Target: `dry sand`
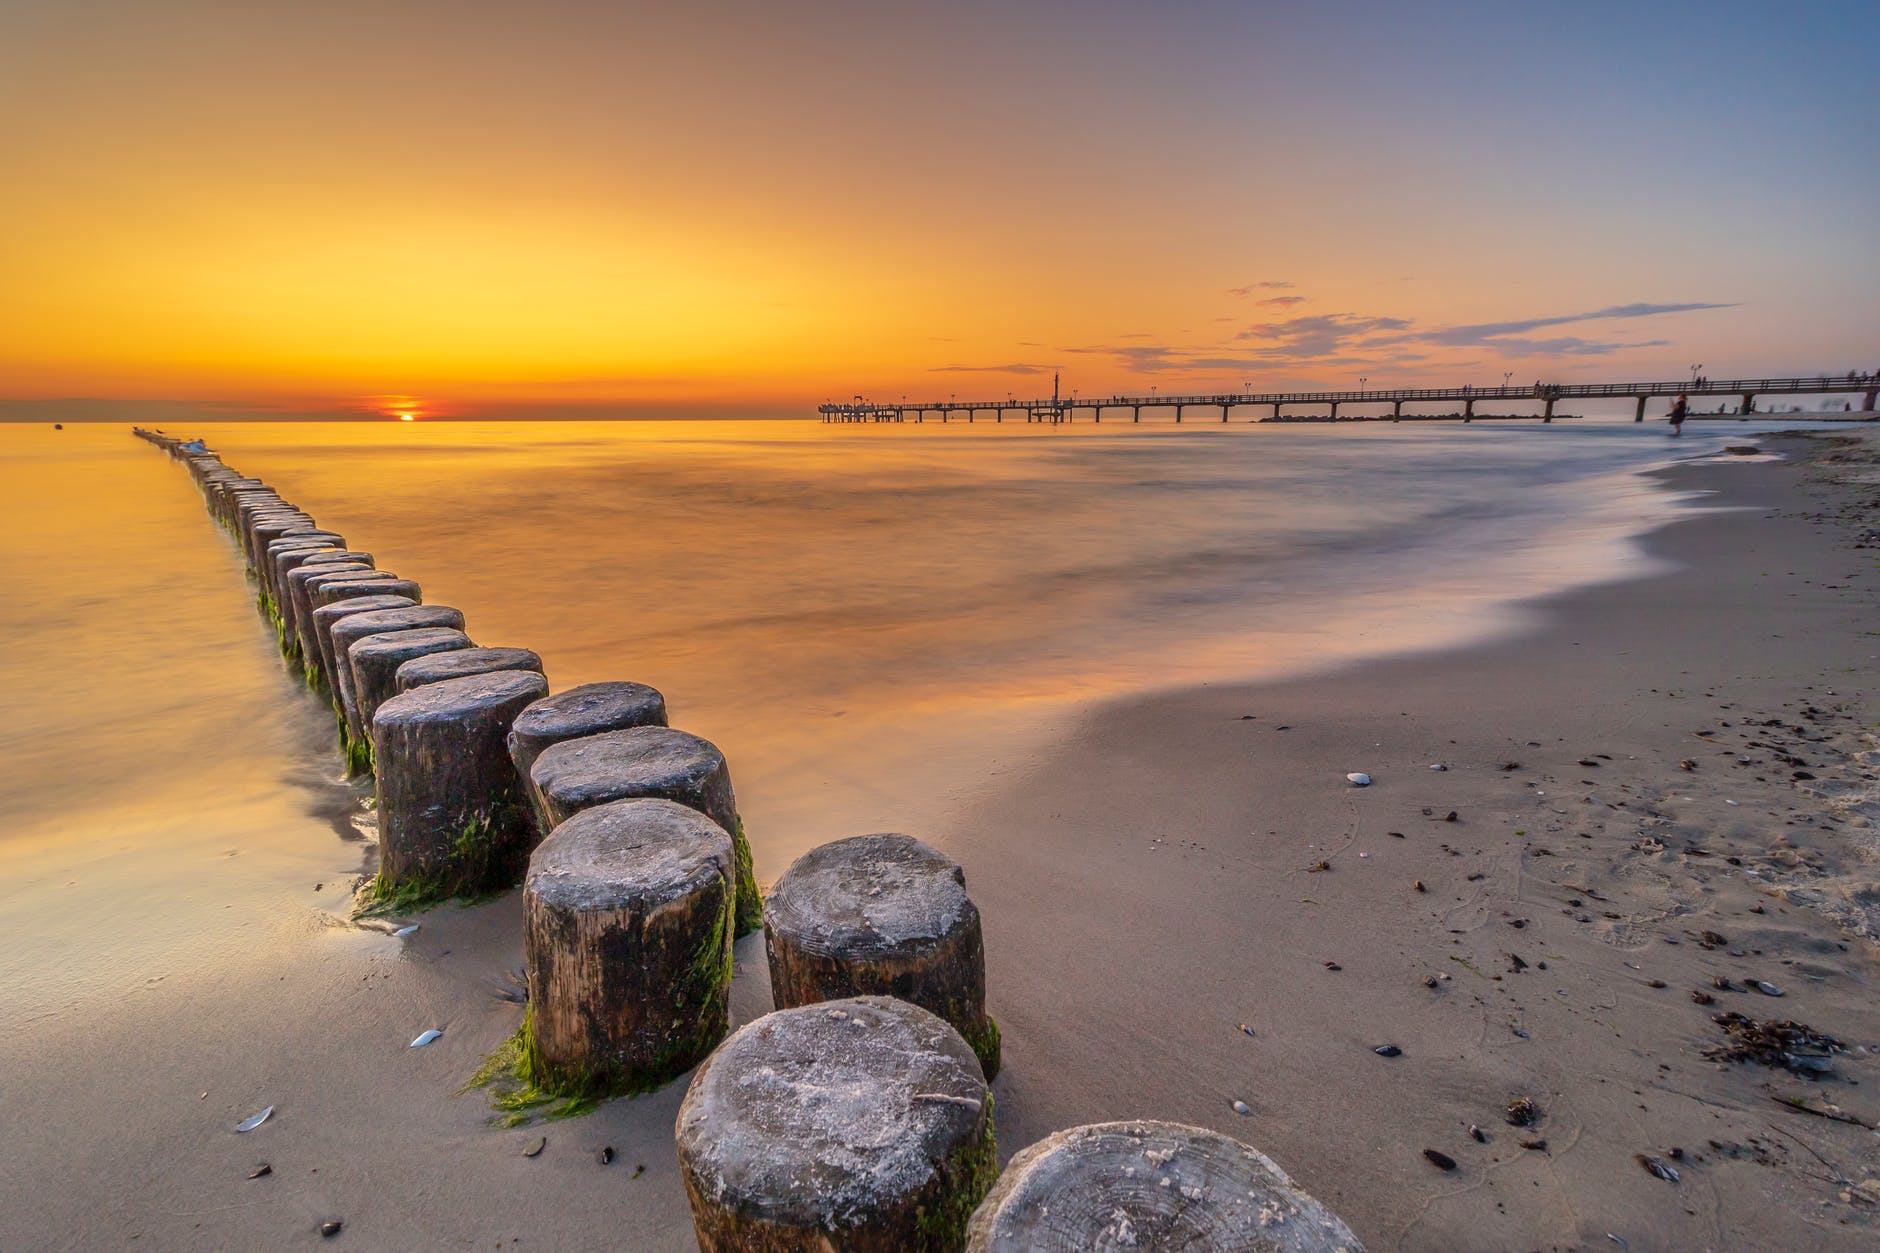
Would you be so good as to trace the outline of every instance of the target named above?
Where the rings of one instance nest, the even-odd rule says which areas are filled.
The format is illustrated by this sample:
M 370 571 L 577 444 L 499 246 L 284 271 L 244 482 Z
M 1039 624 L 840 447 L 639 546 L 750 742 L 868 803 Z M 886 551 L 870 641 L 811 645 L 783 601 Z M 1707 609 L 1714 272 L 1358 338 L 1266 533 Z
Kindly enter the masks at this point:
M 1377 1249 L 1870 1249 L 1880 1237 L 1880 1142 L 1868 1127 L 1790 1110 L 1773 1098 L 1795 1095 L 1880 1124 L 1874 754 L 1876 443 L 1855 447 L 1784 439 L 1795 462 L 1681 466 L 1670 478 L 1742 509 L 1693 516 L 1648 541 L 1675 571 L 1549 602 L 1533 634 L 1485 647 L 1371 664 L 1326 679 L 1170 693 L 1102 710 L 993 801 L 924 836 L 962 860 L 986 927 L 991 1009 L 1005 1029 L 1005 1068 L 996 1084 L 1001 1155 L 1077 1122 L 1144 1116 L 1194 1122 L 1243 1138 L 1273 1157 Z M 113 1029 L 45 1027 L 31 1073 L 9 1075 L 6 1169 L 0 1173 L 0 1248 L 251 1249 L 319 1245 L 321 1221 L 343 1220 L 335 1248 L 692 1248 L 671 1133 L 683 1084 L 564 1123 L 496 1131 L 481 1095 L 456 1090 L 520 1018 L 501 988 L 521 961 L 515 896 L 475 908 L 433 910 L 409 941 L 310 920 L 302 959 L 257 974 L 273 950 L 178 974 L 158 996 L 126 1001 Z M 1849 1044 L 1826 1079 L 1704 1059 L 1723 1011 L 1802 1021 Z M 768 1008 L 760 936 L 740 942 L 732 1013 L 741 1023 Z M 1786 996 L 1714 989 L 1714 978 L 1769 980 Z M 1504 1120 L 1520 1096 L 1540 1110 L 1531 1129 Z M 1637 1153 L 1670 1161 L 1677 1184 L 1647 1174 Z M 267 1104 L 276 1116 L 248 1136 L 232 1126 Z M 1429 1165 L 1425 1147 L 1457 1159 L 1453 1174 Z M 423 1050 L 404 1047 L 430 1026 L 445 1034 Z

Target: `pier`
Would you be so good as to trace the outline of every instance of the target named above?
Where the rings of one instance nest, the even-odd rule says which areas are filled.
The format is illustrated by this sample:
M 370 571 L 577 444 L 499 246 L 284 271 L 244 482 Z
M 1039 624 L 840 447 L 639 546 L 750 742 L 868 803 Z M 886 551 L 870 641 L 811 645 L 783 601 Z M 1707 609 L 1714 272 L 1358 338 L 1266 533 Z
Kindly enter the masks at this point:
M 1724 397 L 1736 400 L 1738 415 L 1754 415 L 1757 397 L 1776 395 L 1860 395 L 1860 411 L 1873 412 L 1880 389 L 1880 375 L 1831 376 L 1638 382 L 1509 385 L 1254 393 L 1112 395 L 1087 399 L 1062 397 L 1055 386 L 1051 398 L 977 401 L 876 402 L 857 395 L 852 402 L 823 404 L 818 411 L 824 423 L 919 423 L 932 414 L 944 423 L 963 417 L 970 424 L 983 415 L 1000 424 L 1008 414 L 1033 422 L 1053 424 L 1073 422 L 1080 410 L 1099 424 L 1105 412 L 1129 411 L 1130 422 L 1140 423 L 1144 410 L 1174 410 L 1175 423 L 1181 423 L 1188 409 L 1217 414 L 1224 424 L 1237 408 L 1270 408 L 1270 413 L 1250 419 L 1257 422 L 1332 421 L 1475 420 L 1477 404 L 1495 401 L 1540 402 L 1543 411 L 1536 415 L 1494 415 L 1499 419 L 1552 421 L 1559 401 L 1579 399 L 1634 399 L 1634 422 L 1642 422 L 1650 399 L 1676 397 Z M 1391 413 L 1339 418 L 1340 406 L 1390 404 Z M 1440 414 L 1404 414 L 1404 405 L 1461 404 Z M 1288 407 L 1330 407 L 1327 414 L 1286 414 Z

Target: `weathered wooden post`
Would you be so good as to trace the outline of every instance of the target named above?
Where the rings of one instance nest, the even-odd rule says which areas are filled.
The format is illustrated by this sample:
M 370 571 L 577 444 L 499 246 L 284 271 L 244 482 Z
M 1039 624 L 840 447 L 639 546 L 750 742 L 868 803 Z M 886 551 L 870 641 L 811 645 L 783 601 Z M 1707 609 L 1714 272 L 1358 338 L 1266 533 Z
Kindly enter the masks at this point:
M 335 588 L 330 597 L 323 596 L 331 585 L 317 578 L 308 589 L 314 607 L 311 617 L 313 626 L 312 637 L 318 657 L 319 669 L 338 711 L 339 679 L 337 673 L 338 660 L 333 653 L 330 631 L 335 622 L 354 613 L 415 606 L 419 602 L 416 595 L 394 590 L 409 583 L 391 576 L 370 582 L 367 575 L 360 575 L 358 581 L 348 580 L 343 590 Z M 409 584 L 414 593 L 417 585 Z
M 424 628 L 443 628 L 461 631 L 465 625 L 461 611 L 446 606 L 419 605 L 360 613 L 337 619 L 328 627 L 328 638 L 332 648 L 345 749 L 350 767 L 359 773 L 371 767 L 370 723 L 362 718 L 351 658 L 352 645 L 370 635 Z
M 271 541 L 257 571 L 258 599 L 266 615 L 275 627 L 284 652 L 288 651 L 297 636 L 291 621 L 291 608 L 285 600 L 284 573 L 313 553 L 343 551 L 344 540 L 330 532 L 311 532 Z
M 1137 1121 L 1088 1125 L 1060 1132 L 1019 1151 L 972 1218 L 966 1248 L 972 1253 L 1083 1253 L 1087 1250 L 1120 1248 L 1271 1251 L 1275 1253 L 1363 1253 L 1363 1245 L 1339 1218 L 1296 1187 L 1281 1168 L 1254 1149 L 1213 1131 L 1166 1122 Z
M 505 739 L 514 715 L 547 692 L 546 679 L 530 672 L 509 671 L 432 683 L 391 697 L 378 708 L 371 728 L 376 754 L 380 865 L 373 896 L 407 907 L 456 895 L 474 895 L 513 887 L 520 878 L 529 852 L 530 823 Z
M 998 1173 L 989 1088 L 970 1048 L 945 1021 L 906 1001 L 866 996 L 775 1012 L 740 1028 L 696 1071 L 676 1122 L 679 1158 L 700 1246 L 718 1253 L 851 1250 L 951 1253 L 961 1248 L 970 1215 Z
M 546 834 L 554 825 L 531 781 L 533 764 L 544 750 L 553 744 L 607 732 L 642 726 L 667 726 L 668 718 L 663 695 L 652 687 L 623 680 L 582 685 L 543 699 L 519 715 L 509 737 L 510 752 L 537 814 L 539 829 Z
M 894 996 L 918 1004 L 948 1021 L 971 1045 L 990 1081 L 1000 1065 L 1000 1031 L 985 1010 L 984 952 L 980 915 L 967 893 L 961 866 L 926 844 L 905 834 L 885 833 L 848 838 L 819 846 L 800 857 L 774 885 L 764 904 L 764 925 L 774 1004 L 780 1009 L 863 994 Z
M 414 658 L 399 666 L 395 676 L 396 689 L 401 692 L 423 685 L 449 679 L 508 670 L 522 670 L 543 673 L 543 662 L 538 654 L 529 649 L 506 647 L 473 647 Z M 526 788 L 526 774 L 519 769 L 517 774 L 524 779 Z
M 295 534 L 272 541 L 267 546 L 257 576 L 277 607 L 284 590 L 281 581 L 285 571 L 297 562 L 289 560 L 295 555 L 324 550 L 344 550 L 346 541 L 336 533 L 325 530 L 312 530 Z
M 584 811 L 557 828 L 530 856 L 523 900 L 529 995 L 525 1048 L 530 1083 L 560 1095 L 616 1096 L 656 1089 L 699 1062 L 727 1031 L 735 891 L 730 833 L 693 809 L 662 799 L 616 801 Z
M 737 934 L 744 935 L 762 926 L 762 909 L 749 848 L 737 810 L 728 766 L 720 749 L 699 737 L 663 726 L 644 726 L 555 743 L 544 750 L 530 769 L 530 780 L 552 827 L 580 810 L 615 800 L 659 796 L 700 810 L 732 834 L 737 863 Z
M 314 638 L 309 587 L 311 581 L 324 575 L 345 574 L 362 575 L 372 569 L 372 554 L 351 550 L 335 550 L 329 553 L 316 553 L 286 575 L 287 607 L 293 617 L 297 642 L 301 652 L 303 671 L 310 686 L 318 686 L 316 679 L 323 681 L 317 643 Z
M 428 655 L 473 648 L 473 643 L 463 631 L 450 628 L 414 628 L 367 635 L 353 642 L 348 650 L 360 726 L 368 729 L 378 706 L 397 693 L 396 674 L 403 662 Z

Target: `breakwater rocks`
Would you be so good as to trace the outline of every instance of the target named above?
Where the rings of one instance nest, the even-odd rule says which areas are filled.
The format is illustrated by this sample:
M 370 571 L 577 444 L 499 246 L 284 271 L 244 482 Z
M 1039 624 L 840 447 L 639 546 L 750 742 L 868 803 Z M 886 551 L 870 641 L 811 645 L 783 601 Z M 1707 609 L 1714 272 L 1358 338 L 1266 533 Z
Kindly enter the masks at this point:
M 379 825 L 379 865 L 360 908 L 389 913 L 522 887 L 529 1002 L 518 1036 L 496 1055 L 532 1093 L 583 1101 L 652 1091 L 695 1069 L 675 1125 L 679 1162 L 701 1248 L 721 1253 L 852 1250 L 1073 1250 L 1106 1246 L 1360 1252 L 1352 1233 L 1255 1150 L 1208 1130 L 1163 1123 L 1106 1124 L 1063 1131 L 1018 1154 L 1001 1179 L 994 1139 L 992 1081 L 1001 1067 L 1001 1032 L 987 1011 L 982 926 L 959 865 L 910 835 L 878 834 L 835 840 L 801 856 L 764 901 L 722 750 L 669 724 L 666 697 L 644 684 L 606 681 L 551 694 L 540 655 L 523 647 L 479 647 L 459 609 L 427 603 L 417 582 L 378 568 L 371 554 L 197 442 L 133 428 L 190 469 L 213 517 L 236 538 L 285 661 L 331 709 L 348 773 L 373 778 Z M 763 928 L 776 1009 L 731 1033 L 729 999 L 735 937 Z

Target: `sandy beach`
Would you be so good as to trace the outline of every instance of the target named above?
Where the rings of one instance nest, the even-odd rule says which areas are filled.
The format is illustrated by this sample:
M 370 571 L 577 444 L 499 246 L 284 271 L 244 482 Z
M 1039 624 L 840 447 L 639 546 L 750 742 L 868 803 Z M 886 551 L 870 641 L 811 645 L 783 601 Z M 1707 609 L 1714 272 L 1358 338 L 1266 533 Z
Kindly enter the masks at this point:
M 1107 707 L 922 835 L 960 860 L 985 920 L 990 1008 L 1005 1032 L 1005 1067 L 995 1085 L 1001 1156 L 1078 1122 L 1150 1116 L 1214 1127 L 1266 1151 L 1376 1249 L 1864 1249 L 1880 1230 L 1876 860 L 1873 704 L 1877 442 L 1862 431 L 1764 442 L 1787 459 L 1723 458 L 1663 472 L 1710 506 L 1647 538 L 1659 572 L 1532 605 L 1529 629 L 1494 644 L 1370 663 L 1313 680 L 1171 691 Z M 0 1185 L 0 1248 L 246 1249 L 320 1243 L 320 1223 L 344 1221 L 337 1242 L 363 1248 L 693 1248 L 671 1137 L 683 1084 L 570 1121 L 499 1130 L 465 1080 L 518 1023 L 519 909 L 515 894 L 475 908 L 437 908 L 406 941 L 310 910 L 290 954 L 231 943 L 221 962 L 175 972 L 100 1025 L 52 1018 L 9 1045 L 9 1166 Z M 1846 1044 L 1825 1077 L 1704 1056 L 1729 1040 L 1713 1015 L 1796 1020 Z M 732 1018 L 748 1022 L 770 1006 L 760 936 L 739 943 Z M 234 1124 L 270 1104 L 276 1115 L 248 1136 Z M 1640 1155 L 1675 1169 L 1676 1183 L 1647 1172 Z M 445 1032 L 427 1049 L 405 1047 L 424 1028 Z M 1431 1166 L 1425 1148 L 1456 1159 L 1453 1173 Z

